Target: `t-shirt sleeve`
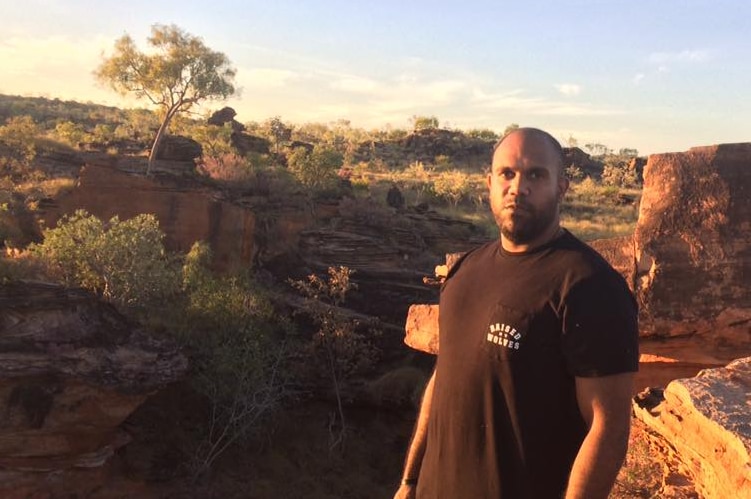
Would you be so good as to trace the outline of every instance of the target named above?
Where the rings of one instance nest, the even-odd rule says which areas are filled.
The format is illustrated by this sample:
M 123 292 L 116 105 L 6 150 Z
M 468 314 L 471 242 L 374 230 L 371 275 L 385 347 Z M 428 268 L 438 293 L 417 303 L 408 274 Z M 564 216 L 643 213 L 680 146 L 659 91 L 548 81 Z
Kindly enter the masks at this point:
M 637 371 L 639 355 L 638 350 L 638 312 L 635 299 L 619 274 L 604 272 L 582 280 L 573 287 L 564 301 L 562 346 L 568 368 L 572 375 L 579 377 L 595 377 Z

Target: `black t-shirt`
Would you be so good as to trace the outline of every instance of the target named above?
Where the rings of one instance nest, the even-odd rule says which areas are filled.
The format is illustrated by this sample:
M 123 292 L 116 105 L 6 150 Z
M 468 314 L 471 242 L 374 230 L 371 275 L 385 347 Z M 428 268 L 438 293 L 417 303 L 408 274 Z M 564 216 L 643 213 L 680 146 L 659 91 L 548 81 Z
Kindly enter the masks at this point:
M 596 252 L 567 232 L 554 241 L 527 253 L 506 253 L 496 240 L 472 251 L 455 265 L 443 287 L 440 300 L 440 342 L 426 448 L 418 481 L 418 499 L 451 498 L 549 499 L 562 497 L 570 470 L 587 429 L 577 406 L 574 378 L 610 375 L 638 370 L 638 335 L 636 302 L 622 277 Z

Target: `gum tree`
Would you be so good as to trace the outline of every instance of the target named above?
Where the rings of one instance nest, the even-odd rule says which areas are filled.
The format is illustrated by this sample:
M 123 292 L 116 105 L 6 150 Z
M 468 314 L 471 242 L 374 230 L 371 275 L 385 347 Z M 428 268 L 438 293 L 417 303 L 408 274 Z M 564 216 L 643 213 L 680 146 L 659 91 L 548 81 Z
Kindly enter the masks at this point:
M 153 25 L 148 42 L 152 50 L 141 52 L 127 33 L 115 42 L 114 55 L 105 58 L 94 73 L 98 79 L 123 95 L 132 94 L 141 99 L 145 98 L 161 109 L 162 121 L 155 138 L 150 152 L 148 173 L 159 151 L 162 140 L 171 121 L 177 114 L 187 111 L 204 100 L 223 100 L 235 93 L 233 82 L 236 73 L 225 54 L 211 50 L 200 37 L 193 36 L 174 25 Z

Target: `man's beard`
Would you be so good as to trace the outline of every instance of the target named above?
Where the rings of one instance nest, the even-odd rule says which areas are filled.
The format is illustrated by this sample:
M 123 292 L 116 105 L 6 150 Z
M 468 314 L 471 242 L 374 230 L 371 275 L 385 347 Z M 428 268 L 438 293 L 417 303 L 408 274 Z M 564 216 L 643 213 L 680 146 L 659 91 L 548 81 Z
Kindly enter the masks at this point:
M 494 212 L 494 217 L 502 235 L 514 244 L 526 244 L 533 241 L 547 230 L 554 222 L 558 214 L 558 201 L 555 199 L 538 209 L 526 204 L 523 200 L 504 204 L 500 211 Z M 508 206 L 513 206 L 515 210 L 509 211 Z

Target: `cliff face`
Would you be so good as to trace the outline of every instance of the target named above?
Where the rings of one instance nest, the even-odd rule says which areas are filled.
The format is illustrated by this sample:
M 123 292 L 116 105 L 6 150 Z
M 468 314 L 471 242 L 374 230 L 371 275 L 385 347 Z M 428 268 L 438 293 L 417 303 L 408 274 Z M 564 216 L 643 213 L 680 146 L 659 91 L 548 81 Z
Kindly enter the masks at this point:
M 701 368 L 721 366 L 734 359 L 751 355 L 751 295 L 748 291 L 751 266 L 751 142 L 692 148 L 686 152 L 650 156 L 644 171 L 644 186 L 638 222 L 633 237 L 597 241 L 592 244 L 628 279 L 639 301 L 642 365 L 640 376 L 644 386 L 663 386 L 673 378 L 695 375 Z
M 635 233 L 636 285 L 643 311 L 645 333 L 670 336 L 705 331 L 718 316 L 732 308 L 739 312 L 751 310 L 751 294 L 747 292 L 751 271 L 751 143 L 694 148 L 685 153 L 655 155 L 650 157 L 644 171 L 644 189 L 637 228 Z M 749 333 L 751 316 L 747 316 L 745 332 Z M 726 332 L 714 329 L 713 334 Z
M 202 240 L 210 243 L 215 256 L 215 264 L 221 268 L 233 268 L 250 265 L 256 250 L 254 239 L 256 220 L 253 212 L 217 198 L 215 194 L 200 185 L 177 181 L 168 177 L 156 180 L 139 175 L 133 175 L 112 167 L 88 164 L 81 171 L 77 188 L 59 200 L 56 207 L 49 209 L 45 217 L 45 224 L 52 228 L 63 215 L 81 208 L 105 220 L 117 215 L 122 220 L 144 213 L 155 214 L 162 229 L 167 234 L 166 243 L 171 249 L 187 252 L 195 241 Z
M 102 468 L 117 449 L 129 441 L 128 435 L 118 427 L 152 393 L 183 376 L 188 362 L 170 342 L 156 339 L 133 327 L 112 307 L 79 290 L 68 290 L 54 285 L 35 283 L 15 283 L 0 286 L 0 398 L 3 414 L 0 430 L 0 495 L 27 493 L 18 497 L 48 497 L 40 494 L 72 490 L 66 480 L 74 478 L 80 486 L 93 487 L 105 476 L 96 470 Z M 95 470 L 88 474 L 81 470 Z

